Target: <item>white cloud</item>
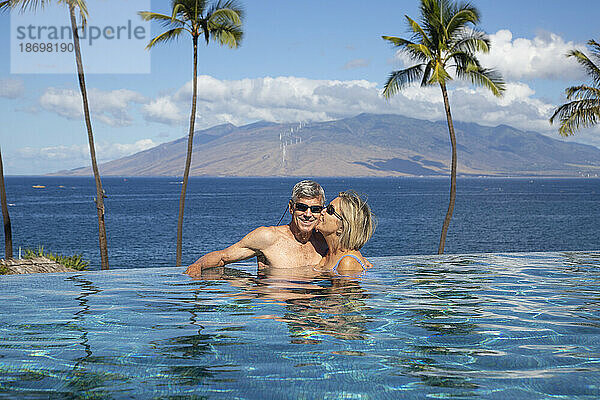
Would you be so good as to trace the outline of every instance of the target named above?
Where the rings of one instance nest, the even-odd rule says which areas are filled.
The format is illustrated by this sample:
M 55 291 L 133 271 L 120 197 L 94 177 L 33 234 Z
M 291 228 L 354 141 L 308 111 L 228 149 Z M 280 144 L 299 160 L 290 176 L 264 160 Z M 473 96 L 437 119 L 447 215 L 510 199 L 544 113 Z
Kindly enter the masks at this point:
M 68 146 L 62 145 L 38 148 L 32 147 L 25 147 L 17 150 L 18 156 L 23 159 L 54 161 L 68 161 L 69 165 L 77 164 L 83 162 L 90 161 L 89 148 L 87 144 L 75 145 Z M 96 143 L 96 151 L 98 159 L 101 162 L 123 157 L 157 146 L 159 144 L 150 139 L 143 139 L 133 143 L 106 143 L 104 142 Z
M 15 99 L 23 95 L 24 91 L 25 91 L 23 81 L 15 79 L 0 79 L 0 97 L 8 98 L 11 99 Z
M 159 144 L 150 139 L 144 139 L 136 141 L 135 143 L 101 143 L 96 151 L 101 154 L 102 159 L 114 159 L 122 157 L 136 153 L 142 151 L 149 149 L 158 145 Z
M 182 123 L 186 118 L 182 113 L 176 103 L 169 97 L 164 97 L 164 96 L 153 100 L 146 104 L 142 108 L 142 113 L 147 121 L 157 122 L 172 125 L 176 125 Z
M 376 83 L 363 80 L 354 81 L 316 80 L 292 77 L 262 78 L 231 81 L 219 80 L 209 76 L 199 76 L 198 81 L 197 129 L 227 122 L 240 125 L 258 120 L 277 122 L 322 121 L 352 116 L 363 112 L 401 114 L 409 117 L 431 120 L 444 120 L 445 116 L 441 93 L 437 86 L 423 88 L 417 85 L 406 88 L 388 101 L 382 98 Z M 536 93 L 531 87 L 523 83 L 508 82 L 505 96 L 496 99 L 488 90 L 457 82 L 450 88 L 451 107 L 455 120 L 490 125 L 508 124 L 523 130 L 533 130 L 554 135 L 556 128 L 549 125 L 548 119 L 555 107 L 535 97 Z M 152 114 L 147 112 L 145 116 L 147 120 L 169 124 L 176 120 L 187 124 L 187 116 L 181 110 L 188 109 L 191 96 L 191 81 L 170 96 L 163 96 L 152 102 Z
M 103 91 L 96 89 L 90 89 L 88 92 L 89 104 L 93 120 L 98 120 L 110 126 L 128 126 L 132 124 L 132 119 L 129 108 L 132 103 L 142 103 L 146 101 L 144 97 L 140 94 L 131 90 L 123 89 L 111 91 Z M 83 109 L 81 95 L 79 91 L 68 89 L 61 89 L 50 87 L 42 95 L 39 100 L 41 107 L 48 111 L 55 113 L 69 119 L 81 119 L 83 116 Z
M 50 160 L 65 160 L 72 159 L 81 160 L 87 155 L 89 158 L 89 154 L 87 146 L 81 145 L 75 145 L 67 146 L 59 145 L 61 146 L 46 147 L 42 148 L 28 147 L 21 148 L 16 151 L 19 157 L 26 159 L 33 159 L 37 160 L 41 159 Z
M 257 120 L 280 122 L 306 120 L 319 121 L 337 118 L 362 112 L 377 112 L 377 103 L 381 103 L 375 83 L 362 80 L 353 81 L 321 80 L 313 80 L 305 78 L 287 77 L 247 79 L 231 81 L 219 80 L 209 76 L 198 76 L 197 124 L 198 128 L 207 127 L 222 123 L 229 122 L 238 125 Z M 193 83 L 190 81 L 172 95 L 159 98 L 144 107 L 144 117 L 150 121 L 171 124 L 177 121 L 187 122 L 188 114 L 181 111 L 189 109 Z
M 504 96 L 500 98 L 494 96 L 487 90 L 479 87 L 467 86 L 456 87 L 451 92 L 450 96 L 452 110 L 456 119 L 486 125 L 494 126 L 504 124 L 524 130 L 530 130 L 553 135 L 553 129 L 548 120 L 555 106 L 534 97 L 535 91 L 523 83 L 510 83 L 506 84 L 506 90 Z
M 490 54 L 480 54 L 479 57 L 483 65 L 498 69 L 507 80 L 520 79 L 578 79 L 584 77 L 584 73 L 575 61 L 565 56 L 568 51 L 576 48 L 585 49 L 585 45 L 567 41 L 555 33 L 546 33 L 538 34 L 534 39 L 514 38 L 510 30 L 501 30 L 490 35 L 491 45 Z

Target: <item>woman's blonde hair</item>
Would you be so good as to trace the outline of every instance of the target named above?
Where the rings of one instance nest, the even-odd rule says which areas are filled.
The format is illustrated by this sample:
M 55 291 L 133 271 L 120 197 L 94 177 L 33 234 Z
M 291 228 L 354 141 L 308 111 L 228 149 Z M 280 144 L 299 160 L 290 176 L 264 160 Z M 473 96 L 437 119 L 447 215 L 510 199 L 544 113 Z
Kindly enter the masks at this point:
M 359 250 L 371 238 L 376 226 L 376 219 L 366 201 L 366 196 L 362 196 L 351 190 L 339 193 L 340 200 L 339 213 L 342 218 L 342 233 L 340 237 L 340 244 L 344 249 Z

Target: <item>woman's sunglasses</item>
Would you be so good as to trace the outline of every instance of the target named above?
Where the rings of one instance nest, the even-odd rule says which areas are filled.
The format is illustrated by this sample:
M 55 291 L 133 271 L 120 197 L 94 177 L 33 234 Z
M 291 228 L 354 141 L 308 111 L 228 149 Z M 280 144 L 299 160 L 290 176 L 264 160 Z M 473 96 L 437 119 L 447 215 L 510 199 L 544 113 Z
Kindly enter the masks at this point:
M 338 219 L 343 220 L 342 216 L 336 212 L 336 211 L 333 205 L 331 204 L 330 204 L 326 207 L 326 211 L 329 215 L 333 215 L 337 217 Z
M 322 212 L 322 211 L 325 207 L 324 206 L 316 205 L 310 206 L 306 204 L 297 202 L 294 205 L 294 209 L 301 212 L 307 211 L 310 207 L 311 213 L 316 214 L 318 214 Z

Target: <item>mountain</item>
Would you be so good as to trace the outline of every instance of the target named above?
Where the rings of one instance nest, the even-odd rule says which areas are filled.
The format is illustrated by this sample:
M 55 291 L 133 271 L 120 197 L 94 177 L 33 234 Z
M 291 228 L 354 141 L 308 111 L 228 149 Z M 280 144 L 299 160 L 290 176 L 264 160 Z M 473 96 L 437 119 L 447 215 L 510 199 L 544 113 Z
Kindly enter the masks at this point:
M 195 132 L 191 175 L 198 176 L 432 176 L 449 174 L 450 154 L 449 136 L 446 123 L 420 120 L 397 115 L 360 114 L 354 117 L 333 121 L 304 124 L 283 124 L 259 122 L 239 127 L 227 124 Z M 593 146 L 565 142 L 533 132 L 526 132 L 504 125 L 489 127 L 471 123 L 456 122 L 458 161 L 458 173 L 462 175 L 519 176 L 592 176 L 600 172 L 600 149 Z M 181 176 L 183 172 L 187 138 L 182 138 L 123 158 L 104 163 L 99 166 L 101 174 L 105 176 Z M 58 172 L 52 175 L 91 175 L 89 166 L 71 170 Z

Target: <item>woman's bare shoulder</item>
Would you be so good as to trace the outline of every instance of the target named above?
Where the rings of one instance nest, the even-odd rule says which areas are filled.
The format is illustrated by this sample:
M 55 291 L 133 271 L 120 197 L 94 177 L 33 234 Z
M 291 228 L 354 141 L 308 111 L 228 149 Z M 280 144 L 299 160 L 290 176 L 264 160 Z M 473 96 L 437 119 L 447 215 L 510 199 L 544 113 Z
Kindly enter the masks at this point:
M 343 256 L 342 256 L 339 262 L 337 269 L 356 269 L 360 270 L 364 269 L 363 266 L 356 258 L 351 257 L 355 255 L 351 254 L 347 254 Z

